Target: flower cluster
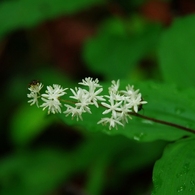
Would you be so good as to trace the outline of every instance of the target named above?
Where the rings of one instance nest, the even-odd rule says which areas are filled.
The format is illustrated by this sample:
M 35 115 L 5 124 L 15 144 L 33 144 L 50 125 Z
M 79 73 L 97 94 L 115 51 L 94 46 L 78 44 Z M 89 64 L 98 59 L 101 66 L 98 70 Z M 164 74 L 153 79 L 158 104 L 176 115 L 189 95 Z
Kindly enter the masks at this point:
M 39 101 L 37 100 L 41 99 L 43 103 L 40 106 L 43 107 L 43 110 L 48 109 L 48 113 L 61 113 L 62 101 L 64 101 L 66 109 L 63 113 L 67 116 L 70 115 L 78 120 L 82 120 L 82 113 L 88 113 L 92 114 L 90 107 L 92 105 L 98 108 L 101 106 L 105 109 L 102 114 L 105 115 L 110 115 L 102 118 L 98 123 L 104 125 L 109 125 L 109 129 L 113 128 L 117 128 L 118 125 L 124 126 L 128 121 L 128 119 L 131 119 L 131 113 L 137 113 L 141 109 L 142 105 L 148 103 L 142 99 L 141 94 L 138 90 L 134 90 L 134 86 L 127 85 L 126 90 L 120 90 L 120 81 L 112 81 L 112 83 L 108 90 L 108 95 L 99 95 L 103 92 L 103 87 L 99 83 L 98 79 L 93 80 L 93 79 L 89 77 L 84 79 L 78 83 L 81 87 L 75 87 L 75 89 L 70 88 L 72 94 L 68 100 L 60 99 L 67 93 L 65 92 L 68 88 L 63 88 L 59 85 L 55 84 L 52 86 L 47 86 L 45 93 L 41 94 L 40 92 L 43 87 L 42 83 L 35 81 L 31 82 L 29 87 L 30 93 L 26 96 L 31 99 L 28 101 L 31 105 L 36 104 L 39 108 Z
M 70 106 L 69 104 L 65 104 L 65 105 L 67 108 L 67 110 L 63 113 L 65 113 L 67 117 L 70 113 L 72 116 L 72 117 L 76 116 L 78 121 L 80 118 L 82 121 L 82 113 L 89 112 L 87 113 L 91 113 L 90 107 L 88 106 L 93 105 L 94 105 L 98 108 L 99 106 L 97 101 L 104 101 L 106 100 L 102 97 L 104 96 L 99 96 L 99 95 L 103 90 L 102 86 L 99 84 L 97 83 L 99 82 L 98 79 L 97 79 L 93 81 L 93 79 L 89 77 L 82 80 L 83 81 L 78 84 L 85 86 L 89 88 L 87 89 L 80 88 L 70 89 L 73 95 L 74 96 L 70 96 L 75 102 L 74 106 Z
M 101 104 L 107 109 L 102 114 L 106 114 L 110 113 L 110 117 L 105 117 L 101 119 L 97 124 L 101 123 L 104 125 L 108 123 L 109 125 L 109 129 L 113 128 L 111 127 L 116 127 L 117 129 L 117 125 L 119 125 L 123 126 L 127 123 L 129 118 L 131 119 L 131 115 L 130 117 L 131 112 L 137 113 L 139 111 L 139 107 L 143 104 L 146 104 L 147 102 L 142 100 L 141 95 L 138 90 L 134 91 L 134 86 L 127 85 L 126 90 L 119 90 L 120 83 L 119 79 L 116 83 L 116 81 L 112 81 L 112 85 L 109 89 L 109 95 L 104 96 L 108 99 L 108 103 L 102 102 Z
M 43 110 L 47 108 L 48 108 L 48 115 L 50 112 L 54 114 L 57 113 L 61 113 L 61 102 L 59 100 L 60 97 L 66 94 L 65 90 L 67 90 L 67 88 L 63 89 L 60 85 L 54 84 L 53 83 L 53 87 L 51 86 L 47 86 L 47 89 L 44 95 L 43 93 L 41 96 L 42 97 L 41 99 L 45 102 L 40 106 L 43 107 Z

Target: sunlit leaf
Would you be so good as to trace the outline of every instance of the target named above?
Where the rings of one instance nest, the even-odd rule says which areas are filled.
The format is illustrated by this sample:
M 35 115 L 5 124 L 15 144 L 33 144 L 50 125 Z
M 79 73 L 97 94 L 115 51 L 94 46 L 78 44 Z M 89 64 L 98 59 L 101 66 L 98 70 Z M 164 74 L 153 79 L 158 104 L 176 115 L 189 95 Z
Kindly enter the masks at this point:
M 194 37 L 195 31 L 195 14 L 187 17 L 177 19 L 170 28 L 169 28 L 163 32 L 161 42 L 160 40 L 159 55 L 160 65 L 164 79 L 169 82 L 176 83 L 181 86 L 195 86 L 195 79 L 194 75 L 195 69 L 194 63 L 195 64 L 194 52 L 195 48 L 195 41 Z
M 177 124 L 186 127 L 190 128 L 195 130 L 194 116 L 195 110 L 194 97 L 195 99 L 195 89 L 190 89 L 182 90 L 173 85 L 161 84 L 150 82 L 143 82 L 145 83 L 136 84 L 135 87 L 139 89 L 142 94 L 143 98 L 149 103 L 144 105 L 142 110 L 140 112 L 142 115 L 147 116 Z M 98 131 L 102 131 L 110 135 L 122 134 L 132 139 L 139 141 L 148 141 L 159 140 L 157 139 L 172 141 L 170 140 L 175 140 L 187 135 L 194 135 L 186 131 L 168 125 L 160 124 L 147 120 L 132 116 L 133 119 L 128 122 L 124 128 L 119 126 L 117 131 L 116 129 L 109 130 L 107 126 L 97 125 L 97 122 L 103 117 L 102 113 L 105 109 L 101 107 L 99 109 L 92 107 L 92 114 L 83 113 L 83 121 L 76 121 L 76 119 L 72 120 L 71 116 L 67 117 L 63 114 L 59 115 L 65 123 L 77 127 L 86 129 L 94 132 Z M 125 89 L 125 86 L 130 83 L 127 81 L 121 82 L 121 89 Z M 103 94 L 107 94 L 106 89 L 109 85 L 104 85 L 105 89 Z
M 190 139 L 192 140 L 185 140 L 179 141 L 173 144 L 168 145 L 168 146 L 165 150 L 163 155 L 161 159 L 156 162 L 154 169 L 153 176 L 154 186 L 153 195 L 163 195 L 167 194 L 176 195 L 180 194 L 185 195 L 191 195 L 195 194 L 195 160 L 194 162 L 195 156 L 195 139 Z

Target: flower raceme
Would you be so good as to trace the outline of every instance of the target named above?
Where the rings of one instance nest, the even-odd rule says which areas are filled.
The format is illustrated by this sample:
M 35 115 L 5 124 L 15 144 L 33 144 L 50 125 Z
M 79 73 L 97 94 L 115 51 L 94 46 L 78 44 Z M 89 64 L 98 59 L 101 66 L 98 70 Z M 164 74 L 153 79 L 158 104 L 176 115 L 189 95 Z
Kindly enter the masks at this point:
M 134 86 L 127 85 L 125 90 L 120 90 L 120 80 L 112 81 L 111 85 L 108 89 L 108 95 L 101 95 L 103 88 L 99 83 L 99 80 L 88 77 L 84 79 L 78 83 L 81 87 L 75 87 L 75 89 L 70 88 L 71 95 L 70 95 L 68 100 L 62 99 L 62 98 L 67 92 L 68 88 L 64 88 L 59 85 L 55 84 L 52 86 L 47 86 L 45 93 L 40 93 L 41 89 L 43 88 L 43 84 L 38 81 L 31 81 L 29 89 L 30 93 L 26 96 L 31 99 L 27 102 L 31 105 L 37 104 L 37 107 L 41 107 L 48 110 L 48 114 L 53 113 L 61 113 L 62 102 L 65 102 L 64 107 L 67 109 L 63 112 L 66 116 L 70 115 L 78 120 L 83 120 L 82 114 L 86 112 L 92 114 L 90 107 L 93 105 L 98 108 L 101 106 L 105 109 L 102 113 L 104 117 L 97 123 L 104 125 L 109 125 L 109 129 L 113 128 L 117 128 L 118 125 L 124 126 L 128 121 L 128 119 L 131 119 L 131 113 L 137 113 L 142 105 L 148 102 L 144 101 L 139 90 L 134 90 Z M 39 99 L 43 100 L 40 106 L 39 104 Z

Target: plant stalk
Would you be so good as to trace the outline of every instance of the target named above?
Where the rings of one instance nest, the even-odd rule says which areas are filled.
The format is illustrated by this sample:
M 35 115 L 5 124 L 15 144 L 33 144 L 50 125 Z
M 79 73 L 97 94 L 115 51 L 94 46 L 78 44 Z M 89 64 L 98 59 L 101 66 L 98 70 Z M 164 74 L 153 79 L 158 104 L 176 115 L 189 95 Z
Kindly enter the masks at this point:
M 134 116 L 142 118 L 153 122 L 169 126 L 177 128 L 191 133 L 195 134 L 195 130 L 191 129 L 187 127 L 185 127 L 181 125 L 176 124 L 171 122 L 161 120 L 146 116 L 133 112 L 130 112 L 129 114 Z M 61 100 L 67 103 L 71 103 L 73 104 L 77 103 L 75 101 L 67 100 Z M 100 104 L 98 105 L 105 108 L 106 108 L 106 107 Z
M 131 115 L 139 117 L 150 121 L 165 125 L 177 128 L 191 133 L 195 134 L 195 130 L 191 129 L 187 127 L 182 126 L 177 124 L 166 121 L 161 120 L 146 116 L 136 113 L 131 113 Z

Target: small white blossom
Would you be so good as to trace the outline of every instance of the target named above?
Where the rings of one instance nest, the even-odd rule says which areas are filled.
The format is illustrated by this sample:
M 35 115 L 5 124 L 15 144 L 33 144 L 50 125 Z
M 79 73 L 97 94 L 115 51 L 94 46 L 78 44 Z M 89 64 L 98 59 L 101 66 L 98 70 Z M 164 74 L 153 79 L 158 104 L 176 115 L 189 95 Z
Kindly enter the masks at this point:
M 48 109 L 48 114 L 50 114 L 50 112 L 54 114 L 57 113 L 61 113 L 61 102 L 59 101 L 59 97 L 64 96 L 62 95 L 66 94 L 65 90 L 68 88 L 64 89 L 59 85 L 53 84 L 53 88 L 52 86 L 47 86 L 47 88 L 46 93 L 41 95 L 42 98 L 41 99 L 45 102 L 39 107 L 43 107 L 43 109 L 44 111 L 47 107 Z
M 90 90 L 92 91 L 86 91 L 87 95 L 88 93 L 88 98 L 91 103 L 92 104 L 94 104 L 98 109 L 99 106 L 97 102 L 99 100 L 100 101 L 104 101 L 106 100 L 102 97 L 104 96 L 100 96 L 97 94 L 100 94 L 103 90 L 103 88 L 98 89 L 97 91 L 93 90 L 95 91 Z
M 142 100 L 141 95 L 141 93 L 137 94 L 139 95 L 134 95 L 131 97 L 131 101 L 129 101 L 132 105 L 134 112 L 136 112 L 137 114 L 140 105 L 142 104 L 146 104 L 147 102 Z
M 70 89 L 73 94 L 73 95 L 69 97 L 78 101 L 83 100 L 81 99 L 86 99 L 86 95 L 85 91 L 81 88 L 77 88 L 76 86 L 75 90 L 71 88 Z
M 121 90 L 121 94 L 122 92 L 125 96 L 130 97 L 133 95 L 137 94 L 139 91 L 139 89 L 135 91 L 134 88 L 133 84 L 132 86 L 128 85 L 126 87 L 126 90 Z
M 124 103 L 119 107 L 121 108 L 121 112 L 117 112 L 117 116 L 120 121 L 122 121 L 123 124 L 128 123 L 128 119 L 131 119 L 130 113 L 132 112 L 132 105 L 128 103 Z
M 27 102 L 31 104 L 30 105 L 36 104 L 37 106 L 38 107 L 39 107 L 38 103 L 38 99 L 40 96 L 36 93 L 31 92 L 30 94 L 27 94 L 27 97 L 30 98 L 32 98 Z
M 104 102 L 100 103 L 107 109 L 103 112 L 103 114 L 107 114 L 107 113 L 111 112 L 112 115 L 115 119 L 117 115 L 116 113 L 121 111 L 120 104 L 121 106 L 122 102 L 123 101 L 117 102 L 113 99 L 113 97 L 111 93 L 110 96 L 105 96 L 110 98 L 109 100 L 110 104 L 108 104 Z
M 67 107 L 67 110 L 64 112 L 66 115 L 67 116 L 71 114 L 73 118 L 74 117 L 77 116 L 77 120 L 81 119 L 82 121 L 82 113 L 89 112 L 87 113 L 91 113 L 89 106 L 91 103 L 90 99 L 89 98 L 89 94 L 86 92 L 87 91 L 81 88 L 75 88 L 75 91 L 74 89 L 70 89 L 73 95 L 69 97 L 71 98 L 75 100 L 76 100 L 75 105 L 75 107 L 71 106 L 67 104 L 63 105 Z
M 113 84 L 109 87 L 109 93 L 117 94 L 119 92 L 120 80 L 114 81 L 114 79 L 111 83 Z
M 48 109 L 48 114 L 53 113 L 53 114 L 57 113 L 61 113 L 61 104 L 58 100 L 54 100 L 42 98 L 42 100 L 45 102 L 39 107 L 43 107 L 43 109 L 44 111 L 47 107 Z
M 81 88 L 76 88 L 74 89 L 76 90 L 70 89 L 73 94 L 74 95 L 69 97 L 76 100 L 75 104 L 76 106 L 76 107 L 80 109 L 82 113 L 83 112 L 87 112 L 91 113 L 90 108 L 87 106 L 91 104 L 91 102 L 90 102 L 88 93 L 85 92 L 87 91 Z
M 97 102 L 97 100 L 101 101 L 105 101 L 105 100 L 102 95 L 101 97 L 99 94 L 103 91 L 103 90 L 102 86 L 99 84 L 99 80 L 98 79 L 94 80 L 91 78 L 90 77 L 83 79 L 82 82 L 78 83 L 81 85 L 88 86 L 89 89 L 87 90 L 85 90 L 85 94 L 89 95 L 87 96 L 88 100 L 92 105 L 93 103 L 96 107 L 100 107 L 99 106 Z M 96 91 L 96 88 L 100 88 L 98 89 Z
M 92 80 L 94 79 L 89 77 L 81 80 L 83 81 L 78 83 L 78 84 L 86 86 L 88 86 L 90 89 L 93 88 L 101 87 L 102 86 L 98 84 L 99 82 L 99 80 L 98 79 Z
M 41 83 L 38 81 L 33 81 L 30 83 L 30 87 L 28 88 L 30 91 L 29 95 L 28 93 L 27 96 L 28 98 L 32 98 L 27 102 L 31 104 L 30 105 L 36 104 L 37 106 L 38 107 L 39 107 L 38 103 L 38 99 L 40 96 L 40 90 L 41 90 L 43 86 L 42 83 Z
M 115 127 L 117 130 L 117 125 L 125 126 L 122 124 L 124 123 L 121 123 L 118 119 L 112 118 L 103 118 L 96 124 L 99 124 L 106 125 L 108 122 L 109 126 L 109 130 L 112 130 L 110 129 Z
M 47 86 L 47 88 L 46 93 L 41 95 L 42 97 L 52 100 L 58 100 L 59 98 L 60 97 L 66 94 L 65 90 L 67 90 L 67 88 L 63 89 L 60 85 L 54 84 L 53 83 L 53 87 L 51 86 Z
M 66 114 L 66 116 L 70 115 L 71 113 L 72 117 L 76 117 L 78 122 L 79 118 L 80 120 L 84 120 L 82 119 L 82 115 L 83 111 L 80 109 L 76 107 L 71 106 L 67 104 L 64 105 L 68 108 L 66 109 L 68 110 L 64 111 L 64 114 Z

